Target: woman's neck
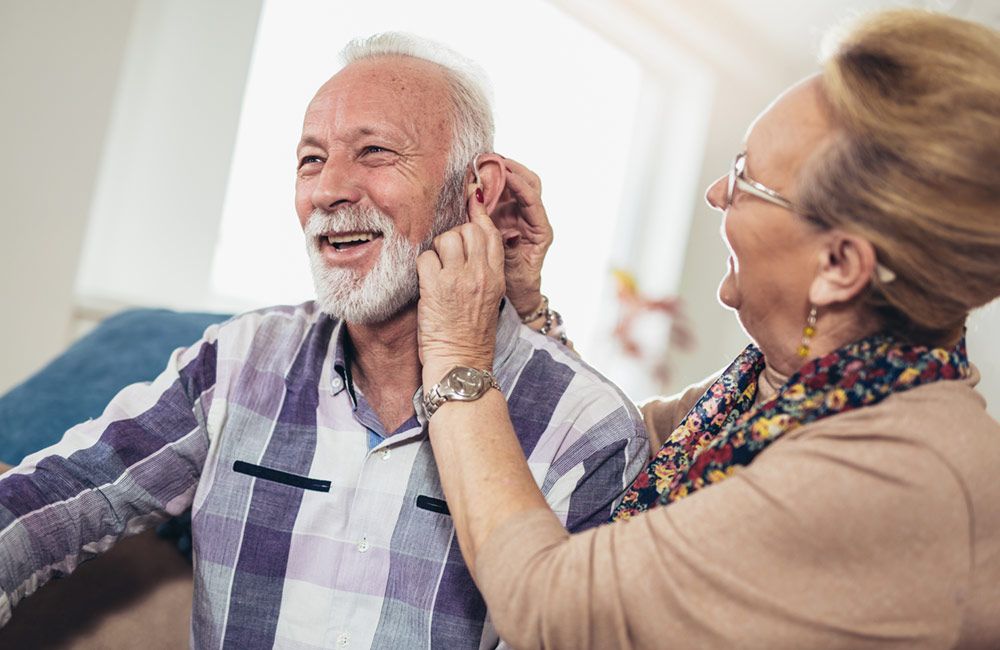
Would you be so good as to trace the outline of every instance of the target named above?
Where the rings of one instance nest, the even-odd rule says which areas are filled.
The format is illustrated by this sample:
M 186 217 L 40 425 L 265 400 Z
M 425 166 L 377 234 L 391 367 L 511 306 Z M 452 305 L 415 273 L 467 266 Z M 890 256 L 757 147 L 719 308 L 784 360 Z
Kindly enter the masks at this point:
M 756 395 L 754 401 L 754 406 L 758 405 L 769 400 L 776 395 L 780 387 L 787 382 L 789 375 L 780 372 L 768 365 L 764 369 L 758 378 Z
M 785 340 L 778 351 L 763 349 L 768 371 L 772 380 L 781 377 L 785 379 L 775 385 L 780 387 L 787 379 L 809 361 L 826 355 L 850 343 L 872 335 L 881 328 L 877 319 L 866 314 L 855 306 L 826 307 L 820 310 L 815 327 L 815 333 L 809 342 L 809 352 L 804 358 L 798 354 L 799 340 Z

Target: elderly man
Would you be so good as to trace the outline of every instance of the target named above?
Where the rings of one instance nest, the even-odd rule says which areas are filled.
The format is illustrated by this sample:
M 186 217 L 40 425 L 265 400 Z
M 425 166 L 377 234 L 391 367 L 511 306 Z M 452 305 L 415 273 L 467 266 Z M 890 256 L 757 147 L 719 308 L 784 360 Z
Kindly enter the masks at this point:
M 488 102 L 470 65 L 442 47 L 400 34 L 385 34 L 347 46 L 344 68 L 319 89 L 306 111 L 298 154 L 295 204 L 315 276 L 318 302 L 256 311 L 209 328 L 200 342 L 173 355 L 165 371 L 150 385 L 133 385 L 117 395 L 101 418 L 73 427 L 57 445 L 29 457 L 0 482 L 0 620 L 8 620 L 13 606 L 51 576 L 71 572 L 80 561 L 163 518 L 192 507 L 195 579 L 192 637 L 196 647 L 491 647 L 499 643 L 461 557 L 426 435 L 427 416 L 448 399 L 471 399 L 498 386 L 505 395 L 525 453 L 550 504 L 572 531 L 606 521 L 613 503 L 645 461 L 647 442 L 640 418 L 620 393 L 564 347 L 525 328 L 511 306 L 502 306 L 493 369 L 456 369 L 435 386 L 422 387 L 416 335 L 417 257 L 439 234 L 463 222 L 467 199 L 495 207 L 504 188 L 504 164 L 491 150 L 493 127 Z

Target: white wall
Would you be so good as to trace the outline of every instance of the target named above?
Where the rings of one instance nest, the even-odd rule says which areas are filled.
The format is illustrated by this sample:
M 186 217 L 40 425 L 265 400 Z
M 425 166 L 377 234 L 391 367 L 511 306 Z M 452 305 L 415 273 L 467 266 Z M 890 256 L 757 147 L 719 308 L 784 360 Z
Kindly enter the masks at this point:
M 218 308 L 209 288 L 211 264 L 221 217 L 241 107 L 262 0 L 169 0 L 138 0 L 114 106 L 114 117 L 104 150 L 77 285 L 80 299 L 190 309 Z
M 3 81 L 0 103 L 0 257 L 0 298 L 3 302 L 0 335 L 0 394 L 64 348 L 73 306 L 73 286 L 94 185 L 125 44 L 136 0 L 10 0 L 0 3 L 0 77 Z
M 988 410 L 993 417 L 1000 420 L 1000 336 L 1000 299 L 973 314 L 969 321 L 967 340 L 970 359 L 978 368 L 983 377 L 977 389 L 987 400 Z

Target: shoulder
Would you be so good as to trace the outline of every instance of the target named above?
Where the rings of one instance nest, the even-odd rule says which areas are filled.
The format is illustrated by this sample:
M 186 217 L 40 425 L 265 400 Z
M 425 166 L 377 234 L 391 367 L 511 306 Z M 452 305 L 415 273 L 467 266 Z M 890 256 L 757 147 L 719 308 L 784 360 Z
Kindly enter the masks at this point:
M 889 396 L 878 404 L 823 419 L 800 428 L 774 444 L 775 452 L 820 458 L 833 474 L 857 476 L 863 474 L 880 477 L 884 486 L 905 486 L 908 494 L 929 490 L 921 499 L 921 509 L 944 515 L 945 511 L 963 511 L 974 524 L 973 537 L 981 537 L 982 532 L 1000 527 L 1000 515 L 994 506 L 1000 499 L 1000 484 L 995 479 L 996 467 L 1000 466 L 1000 425 L 986 413 L 984 399 L 974 390 L 975 378 L 968 380 L 939 381 Z
M 514 351 L 500 369 L 510 386 L 507 396 L 511 417 L 523 427 L 527 420 L 544 421 L 551 427 L 571 428 L 579 432 L 602 429 L 617 441 L 623 438 L 641 438 L 644 442 L 647 436 L 640 413 L 631 399 L 606 377 L 582 360 L 578 354 L 549 337 L 540 334 L 524 326 L 519 326 Z
M 967 380 L 942 380 L 891 395 L 877 404 L 819 420 L 792 434 L 792 438 L 822 438 L 841 442 L 872 443 L 882 441 L 922 447 L 937 455 L 947 464 L 972 467 L 1000 460 L 1000 424 L 987 413 L 984 398 L 974 390 L 976 376 Z
M 296 305 L 284 305 L 272 306 L 238 314 L 226 321 L 209 327 L 205 332 L 204 340 L 219 341 L 220 346 L 224 346 L 232 352 L 248 351 L 252 348 L 267 347 L 273 349 L 300 345 L 304 337 L 317 325 L 324 321 L 337 322 L 323 314 L 313 300 Z
M 524 364 L 519 381 L 534 383 L 558 377 L 560 385 L 565 385 L 565 400 L 574 403 L 588 404 L 596 401 L 607 406 L 624 409 L 636 420 L 641 421 L 642 417 L 631 398 L 614 383 L 585 361 L 573 350 L 547 336 L 542 335 L 526 326 L 521 326 L 519 333 L 522 344 L 530 350 L 528 361 Z
M 307 328 L 325 316 L 313 300 L 296 305 L 280 305 L 270 306 L 238 314 L 225 321 L 214 326 L 220 334 L 231 335 L 263 329 L 286 331 L 291 331 Z M 209 332 L 214 328 L 210 325 Z
M 326 355 L 332 334 L 339 322 L 326 315 L 312 301 L 297 305 L 273 306 L 236 315 L 228 320 L 208 327 L 200 340 L 190 347 L 179 351 L 178 365 L 184 367 L 196 359 L 201 367 L 199 372 L 214 375 L 216 383 L 227 384 L 238 375 L 246 376 L 247 381 L 259 383 L 262 373 L 272 376 L 284 376 L 303 353 L 312 353 L 309 357 Z
M 965 380 L 938 381 L 892 395 L 877 404 L 820 420 L 793 433 L 793 438 L 824 440 L 831 444 L 863 445 L 874 462 L 889 462 L 901 447 L 914 447 L 935 458 L 942 474 L 950 474 L 965 490 L 974 495 L 987 491 L 1000 500 L 1000 486 L 993 478 L 1000 463 L 1000 424 L 987 413 L 985 400 L 974 388 L 978 375 L 974 372 L 972 377 Z

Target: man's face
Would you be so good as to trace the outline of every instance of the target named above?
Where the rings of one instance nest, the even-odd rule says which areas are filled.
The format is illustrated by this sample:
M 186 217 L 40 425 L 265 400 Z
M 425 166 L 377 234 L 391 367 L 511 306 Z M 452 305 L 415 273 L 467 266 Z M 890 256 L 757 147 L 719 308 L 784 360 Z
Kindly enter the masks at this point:
M 384 57 L 352 63 L 321 87 L 307 109 L 299 147 L 295 208 L 304 231 L 321 308 L 330 313 L 356 323 L 373 323 L 386 320 L 417 297 L 416 256 L 438 232 L 456 224 L 455 204 L 461 205 L 461 190 L 442 192 L 452 137 L 452 122 L 447 84 L 437 65 L 407 57 Z

